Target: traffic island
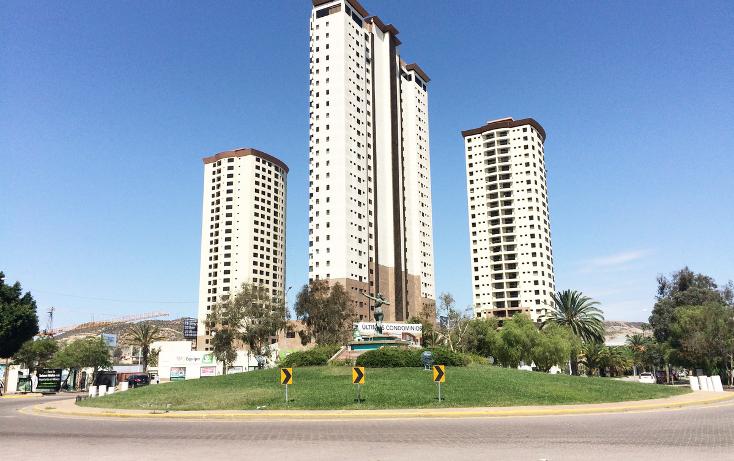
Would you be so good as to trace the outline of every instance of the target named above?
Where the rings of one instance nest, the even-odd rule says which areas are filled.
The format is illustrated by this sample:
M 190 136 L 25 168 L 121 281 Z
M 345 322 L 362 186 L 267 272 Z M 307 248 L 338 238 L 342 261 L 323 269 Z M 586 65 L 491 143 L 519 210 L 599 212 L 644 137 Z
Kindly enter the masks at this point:
M 174 411 L 109 409 L 77 406 L 73 399 L 56 401 L 51 404 L 38 404 L 24 408 L 21 412 L 25 414 L 85 418 L 112 418 L 168 420 L 312 420 L 430 418 L 515 417 L 604 414 L 672 410 L 690 407 L 701 407 L 734 401 L 734 392 L 711 393 L 692 393 L 660 399 L 597 404 L 502 407 L 401 409 L 371 410 L 229 410 L 207 411 Z

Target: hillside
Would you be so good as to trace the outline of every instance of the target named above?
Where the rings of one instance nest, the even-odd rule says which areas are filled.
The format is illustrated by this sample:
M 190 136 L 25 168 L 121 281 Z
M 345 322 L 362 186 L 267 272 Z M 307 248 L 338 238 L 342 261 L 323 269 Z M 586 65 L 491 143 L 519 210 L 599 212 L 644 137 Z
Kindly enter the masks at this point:
M 82 324 L 73 329 L 58 335 L 54 338 L 62 342 L 68 342 L 77 339 L 81 339 L 92 336 L 98 336 L 103 333 L 118 335 L 118 340 L 121 345 L 125 345 L 123 337 L 124 332 L 128 329 L 131 323 L 117 322 L 91 322 Z M 174 341 L 177 340 L 183 340 L 183 318 L 169 320 L 150 320 L 146 321 L 158 326 L 166 340 Z

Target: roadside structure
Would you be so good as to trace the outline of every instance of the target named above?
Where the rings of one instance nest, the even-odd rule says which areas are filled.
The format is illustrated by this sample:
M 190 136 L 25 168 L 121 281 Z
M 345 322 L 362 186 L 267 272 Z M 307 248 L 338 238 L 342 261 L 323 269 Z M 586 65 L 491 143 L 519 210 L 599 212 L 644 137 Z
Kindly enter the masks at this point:
M 350 295 L 359 320 L 373 320 L 373 306 L 361 293 L 383 293 L 391 304 L 385 313 L 385 321 L 405 321 L 435 306 L 434 266 L 427 99 L 429 76 L 416 64 L 408 64 L 400 58 L 397 28 L 372 15 L 356 0 L 314 0 L 310 18 L 309 181 L 309 279 L 343 284 Z
M 197 349 L 210 352 L 211 331 L 205 326 L 205 319 L 214 304 L 223 296 L 234 292 L 245 282 L 267 286 L 274 297 L 283 298 L 285 294 L 285 253 L 287 165 L 276 157 L 252 148 L 243 148 L 222 152 L 204 159 L 204 191 L 202 217 Z
M 545 131 L 539 123 L 531 118 L 516 120 L 510 117 L 491 121 L 482 126 L 462 132 L 465 146 L 467 191 L 472 274 L 472 301 L 476 317 L 493 316 L 504 318 L 524 311 L 537 322 L 552 305 L 552 294 L 555 290 L 555 283 L 544 151 Z

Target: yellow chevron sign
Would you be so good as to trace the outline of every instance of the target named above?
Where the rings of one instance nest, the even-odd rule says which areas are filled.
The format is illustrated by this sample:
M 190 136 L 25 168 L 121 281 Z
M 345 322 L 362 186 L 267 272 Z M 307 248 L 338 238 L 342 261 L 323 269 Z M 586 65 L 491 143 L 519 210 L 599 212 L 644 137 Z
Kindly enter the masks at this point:
M 441 383 L 445 382 L 445 365 L 433 365 L 433 381 Z
M 280 371 L 280 378 L 281 384 L 290 385 L 288 384 L 293 384 L 293 377 L 292 368 L 281 368 Z
M 364 384 L 365 380 L 365 374 L 364 367 L 352 367 L 352 378 L 353 384 Z

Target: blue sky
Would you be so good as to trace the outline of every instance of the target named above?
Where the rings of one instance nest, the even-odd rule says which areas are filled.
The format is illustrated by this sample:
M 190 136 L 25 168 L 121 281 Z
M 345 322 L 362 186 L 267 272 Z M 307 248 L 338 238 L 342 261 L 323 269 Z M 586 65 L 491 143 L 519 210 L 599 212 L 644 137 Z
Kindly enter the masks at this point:
M 308 1 L 28 2 L 13 0 L 0 4 L 0 194 L 4 208 L 0 220 L 0 270 L 32 290 L 41 308 L 57 307 L 57 325 L 149 311 L 167 310 L 172 316 L 195 315 L 198 283 L 203 156 L 237 147 L 253 146 L 278 156 L 289 165 L 287 276 L 292 296 L 307 279 Z M 400 29 L 402 57 L 419 63 L 431 77 L 429 103 L 437 290 L 451 292 L 462 307 L 471 303 L 471 288 L 462 131 L 503 116 L 534 117 L 545 127 L 552 233 L 558 287 L 578 289 L 601 301 L 608 319 L 646 320 L 653 302 L 656 275 L 688 265 L 723 282 L 734 277 L 734 180 L 734 2 L 459 2 L 364 0 L 364 7 Z

